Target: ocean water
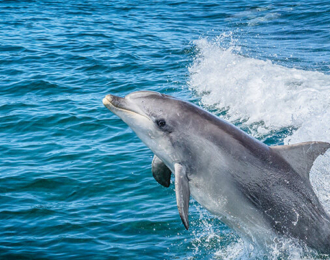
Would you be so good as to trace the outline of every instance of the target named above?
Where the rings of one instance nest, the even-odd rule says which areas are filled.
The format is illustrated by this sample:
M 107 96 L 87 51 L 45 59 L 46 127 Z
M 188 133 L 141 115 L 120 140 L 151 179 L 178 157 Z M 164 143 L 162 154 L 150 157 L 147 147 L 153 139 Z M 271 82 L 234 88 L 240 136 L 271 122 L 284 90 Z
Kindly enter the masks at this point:
M 184 229 L 177 211 L 173 182 L 169 189 L 161 186 L 151 176 L 152 153 L 123 122 L 103 106 L 102 99 L 108 93 L 123 96 L 135 90 L 154 90 L 192 102 L 229 121 L 268 145 L 289 144 L 314 140 L 330 142 L 330 5 L 329 1 L 217 1 L 151 1 L 35 0 L 31 1 L 0 1 L 0 220 L 0 259 L 325 259 L 329 258 L 295 244 L 295 241 L 276 241 L 269 252 L 265 253 L 242 240 L 216 217 L 191 200 L 189 232 Z M 312 184 L 326 210 L 330 213 L 330 152 L 317 159 L 311 171 Z

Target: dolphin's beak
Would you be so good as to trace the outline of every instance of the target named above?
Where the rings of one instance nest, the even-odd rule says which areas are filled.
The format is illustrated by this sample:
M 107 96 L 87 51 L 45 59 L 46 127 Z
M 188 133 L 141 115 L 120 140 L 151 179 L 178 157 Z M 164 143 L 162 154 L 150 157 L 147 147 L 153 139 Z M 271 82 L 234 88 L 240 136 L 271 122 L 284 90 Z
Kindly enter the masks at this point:
M 105 97 L 103 100 L 103 104 L 112 112 L 118 115 L 118 113 L 119 111 L 124 112 L 134 112 L 131 107 L 125 99 L 126 98 L 123 98 L 109 94 L 105 96 Z
M 113 96 L 109 94 L 105 96 L 103 100 L 103 104 L 106 105 L 107 103 L 112 101 L 112 98 Z
M 122 118 L 123 113 L 126 114 L 136 114 L 142 116 L 143 116 L 149 119 L 139 108 L 136 104 L 130 100 L 125 98 L 123 98 L 109 94 L 105 96 L 103 100 L 103 104 L 112 112 L 118 116 Z
M 103 104 L 110 110 L 113 111 L 113 109 L 123 109 L 127 110 L 123 103 L 124 103 L 124 98 L 119 97 L 109 94 L 108 95 L 107 94 L 103 100 Z
M 109 106 L 111 106 L 112 97 L 113 96 L 109 94 L 105 96 L 102 101 L 103 101 L 104 106 L 105 106 L 110 109 Z

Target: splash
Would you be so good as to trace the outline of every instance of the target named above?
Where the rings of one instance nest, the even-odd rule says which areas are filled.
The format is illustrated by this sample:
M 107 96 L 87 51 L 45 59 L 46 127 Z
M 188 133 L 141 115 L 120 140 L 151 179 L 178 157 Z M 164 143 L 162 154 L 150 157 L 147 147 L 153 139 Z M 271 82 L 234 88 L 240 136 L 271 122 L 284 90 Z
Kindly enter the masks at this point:
M 192 243 L 193 253 L 193 257 L 188 259 L 194 259 L 198 258 L 207 259 L 232 259 L 239 260 L 254 259 L 267 260 L 286 259 L 290 260 L 309 259 L 319 259 L 316 253 L 306 247 L 301 247 L 297 241 L 281 238 L 277 238 L 271 246 L 265 251 L 240 238 L 234 232 L 228 228 L 215 221 L 216 217 L 209 213 L 197 203 L 194 203 L 194 209 L 196 209 L 199 216 L 198 220 L 194 222 L 195 231 L 193 231 L 194 237 Z
M 288 134 L 281 135 L 275 143 L 290 144 L 309 141 L 323 141 L 330 142 L 330 76 L 320 72 L 295 69 L 274 64 L 268 60 L 260 60 L 241 55 L 237 42 L 229 34 L 220 37 L 213 41 L 202 39 L 195 41 L 198 53 L 189 69 L 190 77 L 188 84 L 190 89 L 200 97 L 202 103 L 206 108 L 215 109 L 217 114 L 229 121 L 248 129 L 253 136 L 260 139 L 264 139 L 276 132 L 287 129 L 293 129 L 293 131 L 283 131 Z M 330 151 L 319 157 L 315 162 L 310 175 L 312 185 L 323 206 L 330 214 Z M 227 247 L 225 252 L 217 252 L 215 256 L 221 259 L 243 259 L 251 250 L 246 248 L 242 242 L 236 242 Z M 299 259 L 304 257 L 306 251 L 285 241 L 280 248 L 276 248 L 272 251 L 273 259 L 283 255 L 283 251 L 287 253 L 287 259 Z M 234 254 L 241 251 L 240 256 Z M 308 257 L 311 257 L 311 253 L 307 253 Z M 230 43 L 228 46 L 228 38 L 230 38 Z M 287 246 L 291 250 L 286 250 Z
M 271 62 L 246 57 L 236 54 L 240 49 L 235 46 L 231 46 L 226 49 L 222 48 L 218 41 L 212 42 L 203 39 L 194 42 L 199 52 L 193 64 L 189 69 L 190 74 L 189 87 L 201 96 L 203 105 L 215 107 L 220 110 L 227 110 L 228 119 L 233 122 L 238 120 L 249 126 L 259 122 L 259 126 L 256 130 L 255 135 L 263 135 L 282 128 L 293 127 L 299 130 L 292 136 L 286 138 L 285 143 L 301 142 L 305 139 L 312 140 L 330 141 L 330 126 L 326 122 L 330 123 L 330 76 L 319 72 L 299 70 L 276 65 Z

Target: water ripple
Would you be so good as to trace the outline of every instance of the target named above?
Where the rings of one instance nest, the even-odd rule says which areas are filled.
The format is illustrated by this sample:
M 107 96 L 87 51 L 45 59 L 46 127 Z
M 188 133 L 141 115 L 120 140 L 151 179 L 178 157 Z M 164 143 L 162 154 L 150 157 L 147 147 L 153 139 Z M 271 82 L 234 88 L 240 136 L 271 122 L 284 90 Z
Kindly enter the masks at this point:
M 194 2 L 177 0 L 148 2 L 55 0 L 15 1 L 0 1 L 0 123 L 1 172 L 0 177 L 1 226 L 0 259 L 159 259 L 236 259 L 289 257 L 285 254 L 263 256 L 250 249 L 228 228 L 193 202 L 190 211 L 191 229 L 184 231 L 177 210 L 173 185 L 167 190 L 154 181 L 150 168 L 152 154 L 123 122 L 104 108 L 101 101 L 105 94 L 111 93 L 123 96 L 133 91 L 144 89 L 159 91 L 205 106 L 216 114 L 227 117 L 236 109 L 234 123 L 268 144 L 282 143 L 285 138 L 298 139 L 302 136 L 327 137 L 328 102 L 326 97 L 328 76 L 330 67 L 329 22 L 330 4 L 325 1 L 272 4 L 261 1 L 248 2 L 214 1 Z M 279 96 L 296 91 L 303 98 L 310 98 L 313 105 L 304 110 L 292 100 L 282 104 L 291 104 L 301 116 L 294 120 L 287 114 L 277 114 L 277 106 L 255 106 L 251 110 L 246 100 L 254 96 L 243 87 L 239 92 L 232 79 L 241 80 L 241 86 L 251 83 L 258 73 L 266 84 L 265 96 L 270 93 Z M 203 58 L 196 42 L 199 38 L 211 43 L 220 43 Z M 268 73 L 279 69 L 278 83 L 274 88 L 267 88 Z M 225 108 L 217 103 L 219 99 L 218 91 L 229 96 L 223 104 L 229 104 Z M 319 89 L 319 93 L 302 93 L 297 90 L 311 84 L 310 89 Z M 291 77 L 292 68 L 299 69 L 300 78 Z M 324 173 L 323 161 L 314 172 Z M 317 111 L 317 117 L 310 117 L 308 110 Z M 227 83 L 220 89 L 216 88 L 224 79 Z M 218 62 L 222 52 L 230 54 Z M 254 62 L 242 69 L 250 57 Z M 317 126 L 311 129 L 303 120 Z M 244 78 L 244 71 L 250 71 L 249 77 Z M 319 94 L 319 101 L 311 99 Z M 264 67 L 252 66 L 263 63 Z

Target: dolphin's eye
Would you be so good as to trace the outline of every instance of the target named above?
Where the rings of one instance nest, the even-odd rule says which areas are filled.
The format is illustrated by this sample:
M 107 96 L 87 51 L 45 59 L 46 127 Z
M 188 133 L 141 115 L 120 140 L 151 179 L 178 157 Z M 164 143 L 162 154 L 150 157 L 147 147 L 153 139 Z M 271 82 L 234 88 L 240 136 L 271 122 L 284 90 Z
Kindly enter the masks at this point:
M 164 119 L 159 119 L 161 120 L 157 120 L 156 122 L 158 126 L 162 128 L 163 127 L 167 124 L 166 123 Z

